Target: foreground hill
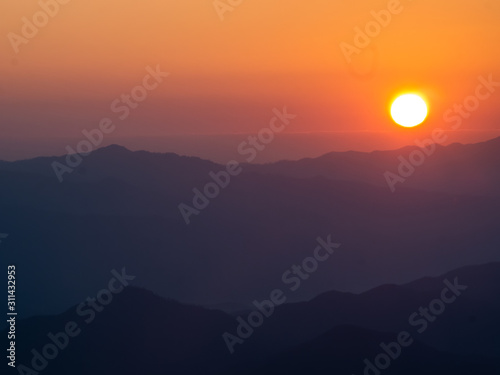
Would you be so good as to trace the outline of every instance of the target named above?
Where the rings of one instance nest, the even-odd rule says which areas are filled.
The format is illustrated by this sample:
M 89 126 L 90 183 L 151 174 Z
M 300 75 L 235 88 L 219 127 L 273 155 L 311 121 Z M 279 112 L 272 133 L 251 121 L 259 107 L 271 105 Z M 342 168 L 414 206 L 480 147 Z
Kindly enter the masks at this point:
M 397 334 L 384 333 L 348 326 L 343 326 L 332 329 L 319 337 L 271 359 L 254 374 L 272 374 L 283 373 L 297 375 L 306 373 L 313 375 L 342 374 L 351 374 L 356 375 L 381 373 L 391 375 L 419 375 L 423 374 L 430 375 L 452 374 L 469 375 L 486 372 L 496 373 L 500 367 L 494 360 L 477 357 L 465 357 L 437 351 L 417 341 L 413 341 L 409 346 L 398 349 L 392 347 L 394 359 L 387 361 L 375 362 L 378 356 L 386 353 L 381 347 L 381 342 L 390 345 L 397 341 Z M 376 362 L 383 365 L 379 368 L 375 367 Z
M 442 351 L 464 355 L 496 358 L 500 358 L 500 325 L 497 318 L 500 313 L 500 263 L 464 267 L 435 278 L 425 278 L 402 285 L 384 285 L 360 294 L 344 293 L 332 291 L 320 295 L 310 301 L 280 306 L 266 324 L 256 334 L 253 340 L 262 342 L 269 346 L 288 347 L 310 340 L 337 326 L 350 325 L 383 332 L 394 332 L 409 331 L 419 341 Z M 444 289 L 448 289 L 443 298 L 454 300 L 450 303 L 444 303 L 445 308 L 437 314 L 433 313 L 442 299 Z M 453 285 L 465 286 L 455 298 L 446 280 Z M 420 308 L 425 308 L 431 311 L 429 320 L 420 316 Z
M 89 314 L 79 314 L 76 305 L 62 314 L 17 321 L 17 363 L 30 367 L 34 349 L 41 353 L 46 345 L 52 342 L 48 333 L 59 334 L 69 322 L 75 322 L 81 331 L 61 350 L 56 358 L 47 361 L 43 373 L 55 375 L 71 373 L 78 374 L 138 373 L 195 375 L 200 374 L 269 374 L 278 372 L 318 374 L 335 373 L 362 374 L 368 359 L 372 364 L 383 350 L 381 345 L 397 342 L 401 331 L 409 332 L 400 351 L 394 349 L 396 354 L 389 368 L 382 372 L 390 374 L 430 374 L 449 373 L 468 375 L 486 372 L 497 373 L 500 354 L 498 314 L 500 310 L 499 285 L 500 263 L 459 269 L 436 278 L 427 278 L 399 286 L 383 286 L 358 295 L 330 291 L 308 302 L 280 306 L 244 344 L 237 346 L 234 355 L 230 354 L 222 337 L 223 332 L 235 333 L 238 325 L 235 317 L 222 312 L 166 300 L 146 290 L 130 287 L 115 296 L 111 302 L 88 323 Z M 468 287 L 423 333 L 417 333 L 417 327 L 408 324 L 408 316 L 442 295 L 444 278 L 454 282 L 455 278 Z

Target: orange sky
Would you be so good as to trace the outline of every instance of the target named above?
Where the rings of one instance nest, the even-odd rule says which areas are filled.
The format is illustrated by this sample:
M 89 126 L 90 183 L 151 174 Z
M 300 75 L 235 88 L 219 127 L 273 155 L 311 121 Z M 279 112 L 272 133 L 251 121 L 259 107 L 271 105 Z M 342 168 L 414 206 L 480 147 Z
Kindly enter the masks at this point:
M 20 45 L 17 55 L 7 37 L 10 32 L 21 34 L 22 17 L 30 18 L 41 8 L 37 0 L 6 0 L 0 3 L 0 110 L 0 137 L 71 137 L 79 135 L 82 129 L 95 127 L 101 118 L 111 115 L 109 107 L 112 101 L 142 81 L 147 66 L 159 66 L 172 74 L 119 127 L 116 136 L 187 134 L 252 133 L 266 125 L 273 107 L 286 105 L 300 117 L 289 132 L 342 131 L 393 131 L 396 135 L 403 132 L 388 119 L 387 103 L 397 93 L 411 88 L 426 95 L 432 111 L 429 119 L 417 132 L 424 133 L 437 126 L 445 127 L 442 117 L 445 110 L 474 92 L 478 77 L 493 74 L 500 82 L 500 1 L 466 0 L 401 0 L 402 13 L 393 16 L 391 21 L 349 65 L 339 47 L 342 42 L 353 43 L 355 26 L 363 28 L 372 18 L 369 12 L 387 9 L 389 1 L 291 0 L 247 0 L 220 19 L 211 0 L 71 0 L 25 45 Z M 500 118 L 500 89 L 491 98 L 481 103 L 480 108 L 463 124 L 463 129 L 497 129 Z M 364 72 L 375 57 L 376 69 L 369 77 L 358 77 L 351 70 Z

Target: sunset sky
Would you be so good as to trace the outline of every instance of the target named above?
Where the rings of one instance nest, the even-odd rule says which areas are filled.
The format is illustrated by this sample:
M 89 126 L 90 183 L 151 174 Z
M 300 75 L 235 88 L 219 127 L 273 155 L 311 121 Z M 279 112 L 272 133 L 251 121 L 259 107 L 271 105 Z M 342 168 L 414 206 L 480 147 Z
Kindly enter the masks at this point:
M 0 6 L 0 78 L 0 145 L 19 141 L 18 157 L 26 145 L 20 139 L 44 142 L 57 138 L 79 138 L 82 130 L 95 128 L 103 117 L 117 117 L 109 108 L 112 102 L 142 82 L 148 66 L 159 67 L 171 75 L 119 125 L 112 137 L 151 137 L 181 135 L 255 133 L 268 124 L 274 107 L 286 106 L 299 118 L 285 133 L 346 132 L 380 132 L 404 145 L 416 137 L 423 137 L 437 127 L 451 128 L 442 118 L 445 112 L 475 92 L 480 75 L 500 82 L 500 37 L 498 26 L 500 18 L 500 2 L 477 0 L 401 0 L 399 14 L 393 14 L 389 23 L 349 65 L 340 48 L 342 42 L 353 44 L 356 26 L 362 28 L 374 18 L 369 12 L 388 9 L 388 1 L 371 0 L 355 1 L 325 0 L 304 1 L 248 0 L 220 17 L 211 0 L 103 0 L 68 1 L 28 43 L 19 45 L 19 53 L 15 52 L 8 34 L 22 35 L 23 17 L 31 19 L 41 8 L 37 0 L 4 0 Z M 429 101 L 429 119 L 417 129 L 402 129 L 389 118 L 388 107 L 393 96 L 408 90 L 418 91 Z M 500 128 L 500 87 L 463 124 L 459 131 L 464 141 L 490 138 Z M 384 147 L 374 138 L 352 148 L 367 150 Z M 65 154 L 62 142 L 61 149 L 39 152 Z M 0 158 L 13 158 L 9 153 L 0 151 Z

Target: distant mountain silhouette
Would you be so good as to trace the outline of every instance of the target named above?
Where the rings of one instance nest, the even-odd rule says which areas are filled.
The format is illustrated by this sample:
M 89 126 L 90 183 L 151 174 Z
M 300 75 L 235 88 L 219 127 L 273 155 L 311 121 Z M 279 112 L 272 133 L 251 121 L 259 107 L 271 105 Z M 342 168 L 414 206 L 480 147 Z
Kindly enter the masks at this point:
M 119 146 L 109 146 L 86 156 L 80 166 L 60 184 L 51 168 L 51 162 L 65 160 L 61 157 L 0 163 L 0 229 L 10 237 L 2 242 L 0 250 L 10 256 L 0 258 L 0 266 L 15 262 L 26 276 L 20 279 L 18 287 L 25 297 L 19 303 L 22 314 L 57 313 L 102 288 L 111 270 L 126 266 L 141 286 L 181 301 L 205 305 L 248 306 L 255 299 L 265 299 L 275 287 L 285 290 L 289 301 L 305 300 L 328 290 L 359 292 L 387 283 L 405 283 L 424 276 L 434 276 L 466 265 L 500 261 L 498 223 L 500 219 L 500 200 L 485 190 L 475 195 L 458 195 L 459 190 L 470 193 L 465 184 L 473 169 L 487 178 L 488 186 L 496 187 L 498 139 L 483 144 L 442 147 L 407 181 L 419 181 L 418 173 L 428 174 L 433 165 L 456 165 L 441 176 L 453 185 L 447 193 L 402 188 L 393 195 L 386 186 L 376 186 L 368 175 L 377 159 L 386 162 L 372 177 L 383 178 L 379 172 L 393 163 L 402 151 L 371 153 L 335 153 L 316 159 L 256 166 L 244 165 L 243 171 L 187 226 L 177 208 L 180 203 L 192 204 L 193 188 L 202 189 L 211 179 L 208 172 L 222 170 L 224 166 L 196 158 L 128 150 Z M 317 236 L 325 238 L 328 234 L 343 245 L 294 293 L 281 280 L 283 272 L 312 254 Z M 320 172 L 333 164 L 332 175 Z M 455 163 L 467 160 L 463 169 Z M 367 178 L 358 178 L 352 173 L 363 175 Z M 466 181 L 460 185 L 458 175 Z
M 500 161 L 500 137 L 486 142 L 475 144 L 453 144 L 445 147 L 437 145 L 434 152 L 426 158 L 422 165 L 415 168 L 415 173 L 403 183 L 397 185 L 397 189 L 409 188 L 448 193 L 480 195 L 498 197 L 500 190 L 500 176 L 497 165 Z M 397 174 L 400 162 L 397 157 L 402 156 L 408 161 L 410 153 L 420 148 L 415 145 L 392 151 L 376 151 L 368 153 L 358 152 L 333 152 L 317 158 L 309 158 L 296 161 L 283 161 L 265 165 L 250 167 L 256 171 L 302 178 L 321 176 L 334 180 L 363 182 L 378 186 L 388 187 L 383 175 L 387 170 Z

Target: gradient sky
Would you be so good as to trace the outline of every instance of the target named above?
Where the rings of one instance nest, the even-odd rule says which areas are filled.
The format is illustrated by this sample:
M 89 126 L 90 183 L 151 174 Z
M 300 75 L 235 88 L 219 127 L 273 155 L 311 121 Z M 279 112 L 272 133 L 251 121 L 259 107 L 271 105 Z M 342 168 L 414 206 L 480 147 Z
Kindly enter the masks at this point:
M 429 120 L 417 130 L 411 130 L 411 137 L 423 136 L 436 127 L 447 127 L 442 118 L 445 111 L 475 91 L 478 76 L 492 74 L 500 82 L 500 1 L 466 0 L 401 0 L 403 10 L 372 40 L 371 45 L 348 65 L 339 46 L 341 42 L 353 43 L 355 26 L 363 28 L 372 18 L 369 12 L 386 9 L 389 1 L 289 0 L 247 0 L 220 20 L 211 0 L 101 0 L 69 1 L 47 25 L 16 54 L 7 36 L 11 32 L 21 35 L 22 17 L 30 18 L 41 8 L 37 0 L 5 0 L 0 5 L 0 109 L 0 137 L 2 141 L 24 137 L 42 140 L 80 136 L 81 130 L 95 128 L 101 118 L 111 116 L 110 103 L 142 81 L 147 66 L 160 66 L 172 75 L 118 127 L 113 136 L 123 137 L 200 134 L 255 133 L 268 124 L 273 108 L 285 105 L 299 116 L 288 133 L 315 132 L 389 132 L 391 137 L 408 137 L 408 132 L 391 122 L 387 108 L 392 96 L 409 89 L 417 90 L 426 96 L 431 110 Z M 461 128 L 477 131 L 499 129 L 500 109 L 500 90 L 485 102 Z M 369 70 L 373 61 L 376 69 L 368 76 L 357 75 Z M 366 148 L 376 148 L 377 144 L 366 142 Z

